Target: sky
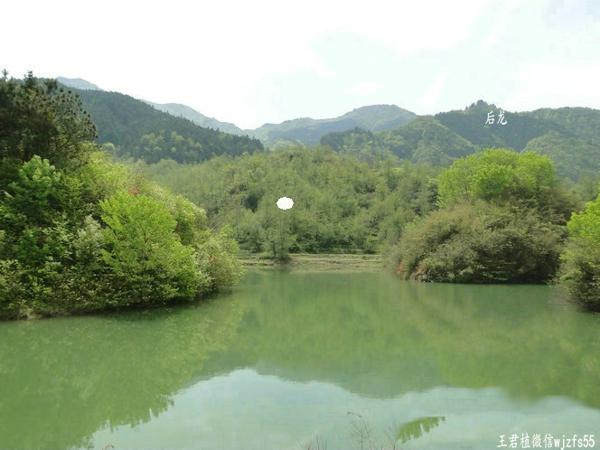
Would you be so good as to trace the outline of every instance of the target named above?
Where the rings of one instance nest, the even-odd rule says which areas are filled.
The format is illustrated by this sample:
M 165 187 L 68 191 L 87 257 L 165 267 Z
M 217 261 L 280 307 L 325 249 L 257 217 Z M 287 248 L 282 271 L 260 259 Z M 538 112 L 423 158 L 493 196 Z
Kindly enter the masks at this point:
M 366 0 L 307 0 L 299 1 L 273 0 L 151 1 L 106 0 L 100 1 L 32 0 L 25 2 L 12 1 L 4 4 L 0 44 L 0 66 L 17 78 L 31 69 L 37 76 L 83 78 L 105 89 L 160 103 L 184 103 L 206 115 L 247 128 L 302 117 L 324 118 L 336 116 L 357 107 L 373 104 L 394 104 L 422 115 L 463 108 L 481 98 L 512 112 L 546 107 L 586 106 L 600 109 L 600 0 Z

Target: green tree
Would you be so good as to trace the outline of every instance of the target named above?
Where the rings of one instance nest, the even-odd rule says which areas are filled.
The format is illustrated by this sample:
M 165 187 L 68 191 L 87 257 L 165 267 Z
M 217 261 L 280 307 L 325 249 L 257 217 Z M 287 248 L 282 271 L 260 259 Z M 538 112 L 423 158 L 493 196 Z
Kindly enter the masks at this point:
M 16 159 L 24 162 L 30 160 L 35 154 L 61 167 L 70 163 L 79 163 L 87 147 L 80 145 L 84 142 L 94 139 L 96 135 L 96 129 L 89 116 L 82 108 L 79 98 L 70 91 L 58 86 L 56 82 L 51 80 L 41 82 L 30 73 L 21 81 L 7 78 L 5 74 L 0 80 L 0 159 Z
M 442 172 L 439 177 L 439 200 L 441 206 L 448 206 L 458 203 L 478 199 L 500 203 L 506 203 L 510 201 L 531 200 L 537 201 L 544 192 L 553 188 L 557 182 L 552 163 L 550 159 L 531 153 L 520 154 L 507 149 L 490 149 L 456 161 L 452 166 Z
M 8 188 L 8 198 L 5 204 L 21 217 L 13 217 L 10 225 L 5 222 L 5 226 L 9 227 L 14 231 L 20 226 L 28 224 L 40 226 L 50 224 L 56 214 L 64 209 L 65 198 L 68 194 L 66 185 L 62 175 L 47 159 L 43 159 L 36 155 L 29 161 L 22 165 L 18 173 L 18 179 L 10 184 Z
M 506 149 L 490 149 L 456 161 L 439 175 L 438 183 L 439 203 L 442 208 L 460 203 L 481 200 L 501 205 L 513 204 L 536 209 L 552 221 L 564 224 L 569 215 L 578 206 L 578 200 L 575 195 L 567 191 L 557 178 L 552 161 L 547 157 L 528 152 L 519 153 Z
M 600 195 L 596 200 L 587 204 L 584 211 L 580 213 L 574 213 L 567 225 L 570 235 L 576 238 L 584 239 L 594 246 L 600 245 Z
M 561 280 L 568 290 L 572 299 L 586 309 L 600 311 L 600 195 L 596 200 L 587 204 L 585 210 L 580 213 L 574 213 L 568 224 L 569 240 L 567 248 L 562 257 L 563 261 Z
M 176 298 L 192 297 L 198 294 L 201 287 L 208 284 L 205 274 L 201 274 L 198 270 L 193 249 L 183 245 L 175 232 L 177 221 L 164 205 L 146 195 L 133 196 L 123 191 L 101 202 L 102 220 L 107 226 L 103 232 L 106 249 L 101 250 L 102 256 L 121 292 L 120 304 L 127 303 L 160 303 Z
M 380 251 L 388 242 L 396 239 L 403 226 L 415 218 L 434 209 L 436 200 L 435 169 L 406 163 L 398 165 L 390 161 L 368 164 L 348 155 L 337 153 L 328 148 L 307 149 L 295 147 L 233 158 L 218 157 L 197 165 L 184 165 L 169 161 L 143 166 L 145 174 L 159 183 L 188 198 L 206 210 L 209 225 L 216 229 L 231 224 L 232 234 L 243 250 L 251 252 L 266 252 L 272 256 L 285 258 L 285 252 L 372 253 Z M 291 211 L 279 211 L 275 205 L 276 200 L 285 194 L 298 201 Z
M 392 255 L 392 262 L 397 273 L 404 277 L 425 281 L 471 283 L 516 282 L 546 282 L 554 275 L 559 265 L 559 256 L 562 249 L 561 227 L 545 222 L 533 211 L 494 205 L 480 202 L 457 205 L 434 212 L 407 227 Z
M 204 211 L 181 197 L 174 196 L 143 179 L 138 171 L 110 162 L 89 139 L 93 137 L 92 126 L 73 95 L 60 89 L 51 81 L 41 83 L 30 75 L 24 81 L 8 80 L 5 75 L 0 84 L 0 318 L 17 318 L 87 312 L 134 305 L 155 305 L 179 299 L 191 299 L 234 282 L 239 274 L 239 266 L 235 258 L 235 246 L 225 234 L 215 234 L 209 229 Z
M 99 144 L 107 144 L 106 149 L 116 156 L 127 159 L 141 160 L 151 163 L 157 162 L 161 159 L 172 159 L 182 163 L 194 163 L 206 160 L 216 155 L 236 155 L 263 151 L 263 145 L 259 140 L 245 136 L 229 134 L 218 130 L 198 125 L 192 121 L 159 110 L 145 102 L 120 93 L 95 90 L 74 90 L 81 99 L 84 107 L 89 113 L 97 127 Z

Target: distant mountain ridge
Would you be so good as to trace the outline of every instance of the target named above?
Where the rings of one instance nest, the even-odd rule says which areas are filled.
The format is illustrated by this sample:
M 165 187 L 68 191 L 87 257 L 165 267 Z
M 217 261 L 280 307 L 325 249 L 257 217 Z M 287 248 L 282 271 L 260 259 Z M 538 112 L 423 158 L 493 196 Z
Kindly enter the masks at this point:
M 177 117 L 183 117 L 203 127 L 215 129 L 231 134 L 242 135 L 251 135 L 252 133 L 241 129 L 234 124 L 233 123 L 223 122 L 211 117 L 209 117 L 184 104 L 170 103 L 162 104 L 150 102 L 146 102 L 155 108 L 162 111 Z
M 240 154 L 240 152 L 261 150 L 263 146 L 257 139 L 272 148 L 288 144 L 311 145 L 319 144 L 326 145 L 337 151 L 353 154 L 367 161 L 392 155 L 417 162 L 446 166 L 455 159 L 489 147 L 506 147 L 521 151 L 532 151 L 547 155 L 555 161 L 559 174 L 575 180 L 600 172 L 600 110 L 579 107 L 545 108 L 527 112 L 505 112 L 506 125 L 494 124 L 486 125 L 487 114 L 498 115 L 503 108 L 480 100 L 463 109 L 437 113 L 432 116 L 420 116 L 394 105 L 374 105 L 357 108 L 340 116 L 326 119 L 298 118 L 275 124 L 266 124 L 252 130 L 244 130 L 231 123 L 223 122 L 205 115 L 186 105 L 173 103 L 159 104 L 137 100 L 122 94 L 104 92 L 95 85 L 84 80 L 58 77 L 58 81 L 77 90 L 98 126 L 101 140 L 131 147 L 152 160 L 161 157 L 170 157 L 170 151 L 157 151 L 151 150 L 168 146 L 175 150 L 182 146 L 187 148 L 183 160 L 193 163 L 200 153 L 203 159 L 220 154 Z M 111 94 L 113 101 L 105 97 L 101 113 L 96 109 L 98 98 Z M 174 135 L 164 135 L 162 123 L 169 123 L 165 131 L 176 131 Z M 117 104 L 128 105 L 129 111 L 125 113 L 117 109 Z M 122 142 L 125 136 L 135 136 L 132 140 Z M 140 140 L 144 140 L 145 150 L 140 150 Z M 119 100 L 118 96 L 128 97 L 127 101 Z M 137 118 L 136 114 L 142 114 L 145 119 Z
M 410 122 L 396 128 L 375 133 L 359 128 L 344 132 L 334 133 L 323 136 L 320 143 L 342 153 L 350 154 L 367 161 L 393 156 L 418 163 L 437 165 L 448 165 L 455 159 L 472 153 L 476 150 L 476 146 L 441 123 L 434 116 L 420 116 Z
M 264 147 L 258 139 L 230 134 L 214 129 L 202 127 L 187 119 L 163 112 L 142 101 L 120 93 L 97 90 L 80 90 L 71 88 L 81 99 L 83 108 L 89 113 L 98 130 L 98 143 L 109 144 L 106 148 L 117 156 L 136 160 L 140 159 L 152 164 L 163 159 L 172 159 L 181 163 L 197 163 L 219 155 L 235 156 L 247 152 L 263 151 Z
M 410 122 L 391 130 L 374 133 L 359 128 L 339 133 L 333 133 L 323 136 L 320 142 L 337 151 L 360 155 L 371 154 L 390 155 L 420 163 L 439 165 L 448 165 L 455 159 L 489 147 L 505 147 L 520 151 L 532 151 L 549 156 L 555 163 L 559 174 L 575 180 L 585 176 L 592 176 L 600 170 L 600 110 L 567 107 L 552 109 L 546 108 L 528 112 L 505 112 L 506 125 L 499 124 L 496 120 L 502 108 L 481 100 L 463 109 L 439 113 L 434 116 L 421 116 Z M 495 123 L 486 125 L 489 112 L 495 119 Z
M 249 130 L 253 135 L 269 145 L 275 144 L 279 141 L 285 141 L 310 145 L 318 144 L 321 138 L 328 133 L 346 131 L 357 127 L 371 131 L 380 131 L 394 128 L 407 123 L 415 118 L 416 114 L 395 105 L 371 105 L 355 109 L 338 117 L 323 119 L 302 118 L 289 120 L 279 124 L 266 124 L 254 130 Z
M 375 105 L 360 107 L 338 117 L 323 119 L 301 118 L 288 120 L 278 124 L 265 124 L 255 129 L 242 129 L 231 123 L 223 122 L 205 115 L 186 105 L 173 103 L 163 104 L 148 102 L 152 106 L 175 116 L 183 117 L 201 126 L 217 129 L 228 133 L 256 137 L 268 145 L 275 145 L 279 143 L 293 143 L 305 145 L 315 145 L 320 141 L 321 137 L 330 132 L 343 131 L 357 127 L 373 131 L 379 131 L 393 128 L 406 123 L 415 118 L 416 114 L 393 105 Z
M 81 90 L 103 90 L 96 85 L 86 80 L 79 78 L 56 77 L 56 80 L 60 83 L 68 87 L 69 87 Z
M 337 117 L 323 119 L 301 118 L 288 120 L 278 124 L 267 123 L 255 129 L 243 129 L 232 123 L 220 121 L 204 114 L 187 105 L 175 103 L 167 103 L 163 104 L 144 101 L 158 110 L 189 120 L 202 127 L 209 128 L 241 136 L 245 135 L 257 138 L 267 145 L 271 146 L 283 143 L 291 143 L 305 145 L 313 145 L 318 144 L 322 136 L 328 133 L 346 131 L 357 127 L 376 132 L 394 128 L 409 122 L 415 118 L 416 114 L 395 105 L 373 105 L 360 107 Z M 69 78 L 57 77 L 58 81 L 69 87 L 81 90 L 101 90 L 95 85 L 85 80 Z

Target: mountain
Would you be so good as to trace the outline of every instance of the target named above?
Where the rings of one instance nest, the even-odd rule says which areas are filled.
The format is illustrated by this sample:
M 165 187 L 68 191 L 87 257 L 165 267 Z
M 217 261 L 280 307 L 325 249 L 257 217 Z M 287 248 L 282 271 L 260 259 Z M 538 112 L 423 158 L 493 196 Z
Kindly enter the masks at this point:
M 395 128 L 401 125 L 408 123 L 417 116 L 413 113 L 394 105 L 372 105 L 357 108 L 341 116 L 340 119 L 345 120 L 352 120 L 356 121 L 357 125 L 370 131 L 381 131 Z
M 217 130 L 234 135 L 255 137 L 271 147 L 288 144 L 314 145 L 319 143 L 321 137 L 330 132 L 341 132 L 353 129 L 357 127 L 374 132 L 392 129 L 409 122 L 417 116 L 413 113 L 394 105 L 374 105 L 357 108 L 338 117 L 323 119 L 301 118 L 289 120 L 278 124 L 265 124 L 255 129 L 248 129 L 244 130 L 232 123 L 220 121 L 216 119 L 205 115 L 187 105 L 175 103 L 167 103 L 163 104 L 145 101 L 158 110 L 180 118 L 184 118 L 202 127 Z M 68 87 L 82 91 L 102 91 L 99 87 L 94 84 L 79 78 L 58 77 L 56 80 Z
M 426 163 L 436 165 L 449 165 L 453 160 L 467 155 L 476 151 L 476 146 L 472 143 L 447 127 L 434 117 L 430 116 L 420 116 L 406 125 L 381 133 L 381 138 L 394 154 L 402 158 L 409 159 L 418 163 Z
M 341 116 L 327 119 L 320 119 L 302 118 L 289 120 L 279 124 L 266 124 L 254 130 L 248 130 L 251 134 L 269 145 L 275 144 L 279 141 L 287 141 L 310 145 L 318 144 L 322 136 L 334 132 L 344 132 L 358 127 L 370 131 L 379 131 L 394 128 L 409 122 L 417 116 L 413 113 L 394 105 L 373 105 L 355 109 Z
M 600 110 L 581 107 L 564 107 L 554 109 L 546 108 L 536 110 L 528 114 L 537 119 L 553 122 L 572 135 L 577 136 L 595 145 L 600 145 Z
M 266 124 L 253 130 L 244 130 L 231 123 L 223 122 L 203 114 L 186 105 L 173 103 L 161 104 L 141 101 L 123 94 L 102 91 L 98 86 L 83 79 L 60 77 L 56 80 L 74 90 L 81 96 L 84 107 L 90 112 L 99 132 L 99 143 L 114 143 L 117 155 L 154 162 L 164 158 L 170 158 L 182 162 L 198 162 L 220 154 L 234 155 L 263 150 L 263 143 L 273 149 L 290 144 L 313 145 L 320 143 L 340 152 L 352 154 L 367 162 L 395 155 L 399 158 L 436 165 L 448 165 L 455 159 L 488 147 L 506 147 L 521 151 L 531 151 L 547 155 L 555 161 L 558 174 L 575 180 L 594 175 L 600 170 L 600 110 L 579 107 L 545 108 L 527 112 L 510 112 L 490 103 L 480 100 L 461 110 L 441 112 L 432 116 L 420 116 L 394 105 L 376 105 L 360 107 L 338 117 L 326 119 L 299 118 L 276 124 Z M 501 111 L 507 123 L 503 125 L 498 123 Z M 493 116 L 494 123 L 486 124 L 489 115 Z
M 186 105 L 174 103 L 159 104 L 157 103 L 147 102 L 157 109 L 177 117 L 182 117 L 191 121 L 203 127 L 216 129 L 227 133 L 239 135 L 247 135 L 253 133 L 242 130 L 234 124 L 226 122 L 222 122 L 214 118 L 206 116 L 192 108 Z
M 492 111 L 497 112 L 499 107 L 480 101 L 463 110 L 437 114 L 438 120 L 479 147 L 499 146 L 512 148 L 519 151 L 531 151 L 549 156 L 554 162 L 559 175 L 577 180 L 582 177 L 596 175 L 600 167 L 600 111 L 582 107 L 544 108 L 528 112 L 506 113 L 507 126 L 482 126 L 488 113 Z
M 558 173 L 575 180 L 585 177 L 597 177 L 600 170 L 600 110 L 580 107 L 565 107 L 553 109 L 546 108 L 533 111 L 529 114 L 534 118 L 554 123 L 562 132 L 549 132 L 530 141 L 524 149 L 547 155 L 555 161 Z
M 524 150 L 533 152 L 549 156 L 554 162 L 558 173 L 563 176 L 576 180 L 586 177 L 595 177 L 600 171 L 600 145 L 592 143 L 583 139 L 551 131 L 543 135 L 532 139 L 527 145 Z
M 285 121 L 279 124 L 265 124 L 258 128 L 243 130 L 232 123 L 222 122 L 201 113 L 186 105 L 173 103 L 163 104 L 147 102 L 158 109 L 178 117 L 183 117 L 201 126 L 216 129 L 233 134 L 250 136 L 258 138 L 264 143 L 272 147 L 289 144 L 314 145 L 318 143 L 323 135 L 332 132 L 341 132 L 353 129 L 357 127 L 371 131 L 380 131 L 390 129 L 406 123 L 416 117 L 413 113 L 393 105 L 377 105 L 361 107 L 335 118 L 323 119 L 301 118 Z
M 588 108 L 548 108 L 527 112 L 514 112 L 504 111 L 505 125 L 498 123 L 502 109 L 495 105 L 480 100 L 463 109 L 439 113 L 434 116 L 419 116 L 408 123 L 392 129 L 376 133 L 360 128 L 324 135 L 319 142 L 340 152 L 351 153 L 367 161 L 376 156 L 392 155 L 415 162 L 423 162 L 435 165 L 448 165 L 455 159 L 488 147 L 505 147 L 520 151 L 531 151 L 549 156 L 555 162 L 558 174 L 575 180 L 597 174 L 600 169 L 600 111 Z M 489 113 L 493 115 L 494 123 L 485 125 Z
M 508 147 L 521 151 L 530 140 L 549 131 L 565 132 L 564 128 L 559 124 L 552 121 L 536 117 L 527 112 L 520 112 L 516 113 L 505 111 L 506 126 L 498 124 L 499 114 L 502 108 L 479 100 L 463 110 L 450 111 L 436 114 L 435 118 L 441 123 L 478 147 Z M 489 112 L 493 114 L 496 123 L 492 125 L 485 125 Z
M 162 104 L 146 101 L 150 105 L 159 110 L 170 114 L 177 117 L 181 117 L 193 122 L 202 127 L 206 128 L 210 128 L 228 133 L 242 136 L 252 134 L 251 132 L 246 132 L 232 123 L 222 122 L 214 118 L 206 116 L 192 108 L 184 104 L 170 103 Z M 79 90 L 92 90 L 103 91 L 98 86 L 84 79 L 78 78 L 56 77 L 57 81 L 67 87 Z
M 96 85 L 86 80 L 79 78 L 56 77 L 56 80 L 60 83 L 67 87 L 82 90 L 99 90 L 97 91 L 103 90 Z
M 343 132 L 329 134 L 322 137 L 320 143 L 330 147 L 339 152 L 353 154 L 364 160 L 370 161 L 376 155 L 383 157 L 393 155 L 399 158 L 419 163 L 426 163 L 434 165 L 448 165 L 455 159 L 476 152 L 476 147 L 470 142 L 445 126 L 432 116 L 420 116 L 405 125 L 389 130 L 376 133 L 358 128 Z
M 245 136 L 237 136 L 209 128 L 202 127 L 185 118 L 175 116 L 158 110 L 145 102 L 120 93 L 95 90 L 72 90 L 80 96 L 84 109 L 89 112 L 98 130 L 98 143 L 112 143 L 117 156 L 144 160 L 151 163 L 164 159 L 172 159 L 184 163 L 193 163 L 202 161 L 218 155 L 239 155 L 245 152 L 250 153 L 263 150 L 263 145 L 259 140 Z

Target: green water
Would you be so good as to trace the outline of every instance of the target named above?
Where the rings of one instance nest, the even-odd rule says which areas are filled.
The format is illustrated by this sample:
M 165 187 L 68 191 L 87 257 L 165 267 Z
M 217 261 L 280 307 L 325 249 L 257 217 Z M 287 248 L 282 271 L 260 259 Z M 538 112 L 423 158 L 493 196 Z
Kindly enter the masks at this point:
M 361 448 L 391 448 L 390 435 L 402 449 L 496 449 L 500 435 L 549 433 L 555 436 L 594 434 L 600 440 L 600 316 L 580 313 L 561 303 L 555 289 L 542 286 L 459 286 L 405 282 L 380 273 L 289 273 L 272 271 L 251 273 L 232 293 L 200 305 L 119 315 L 57 319 L 0 324 L 0 448 L 37 448 L 104 447 L 110 444 L 116 448 L 287 449 L 319 448 L 350 449 Z

